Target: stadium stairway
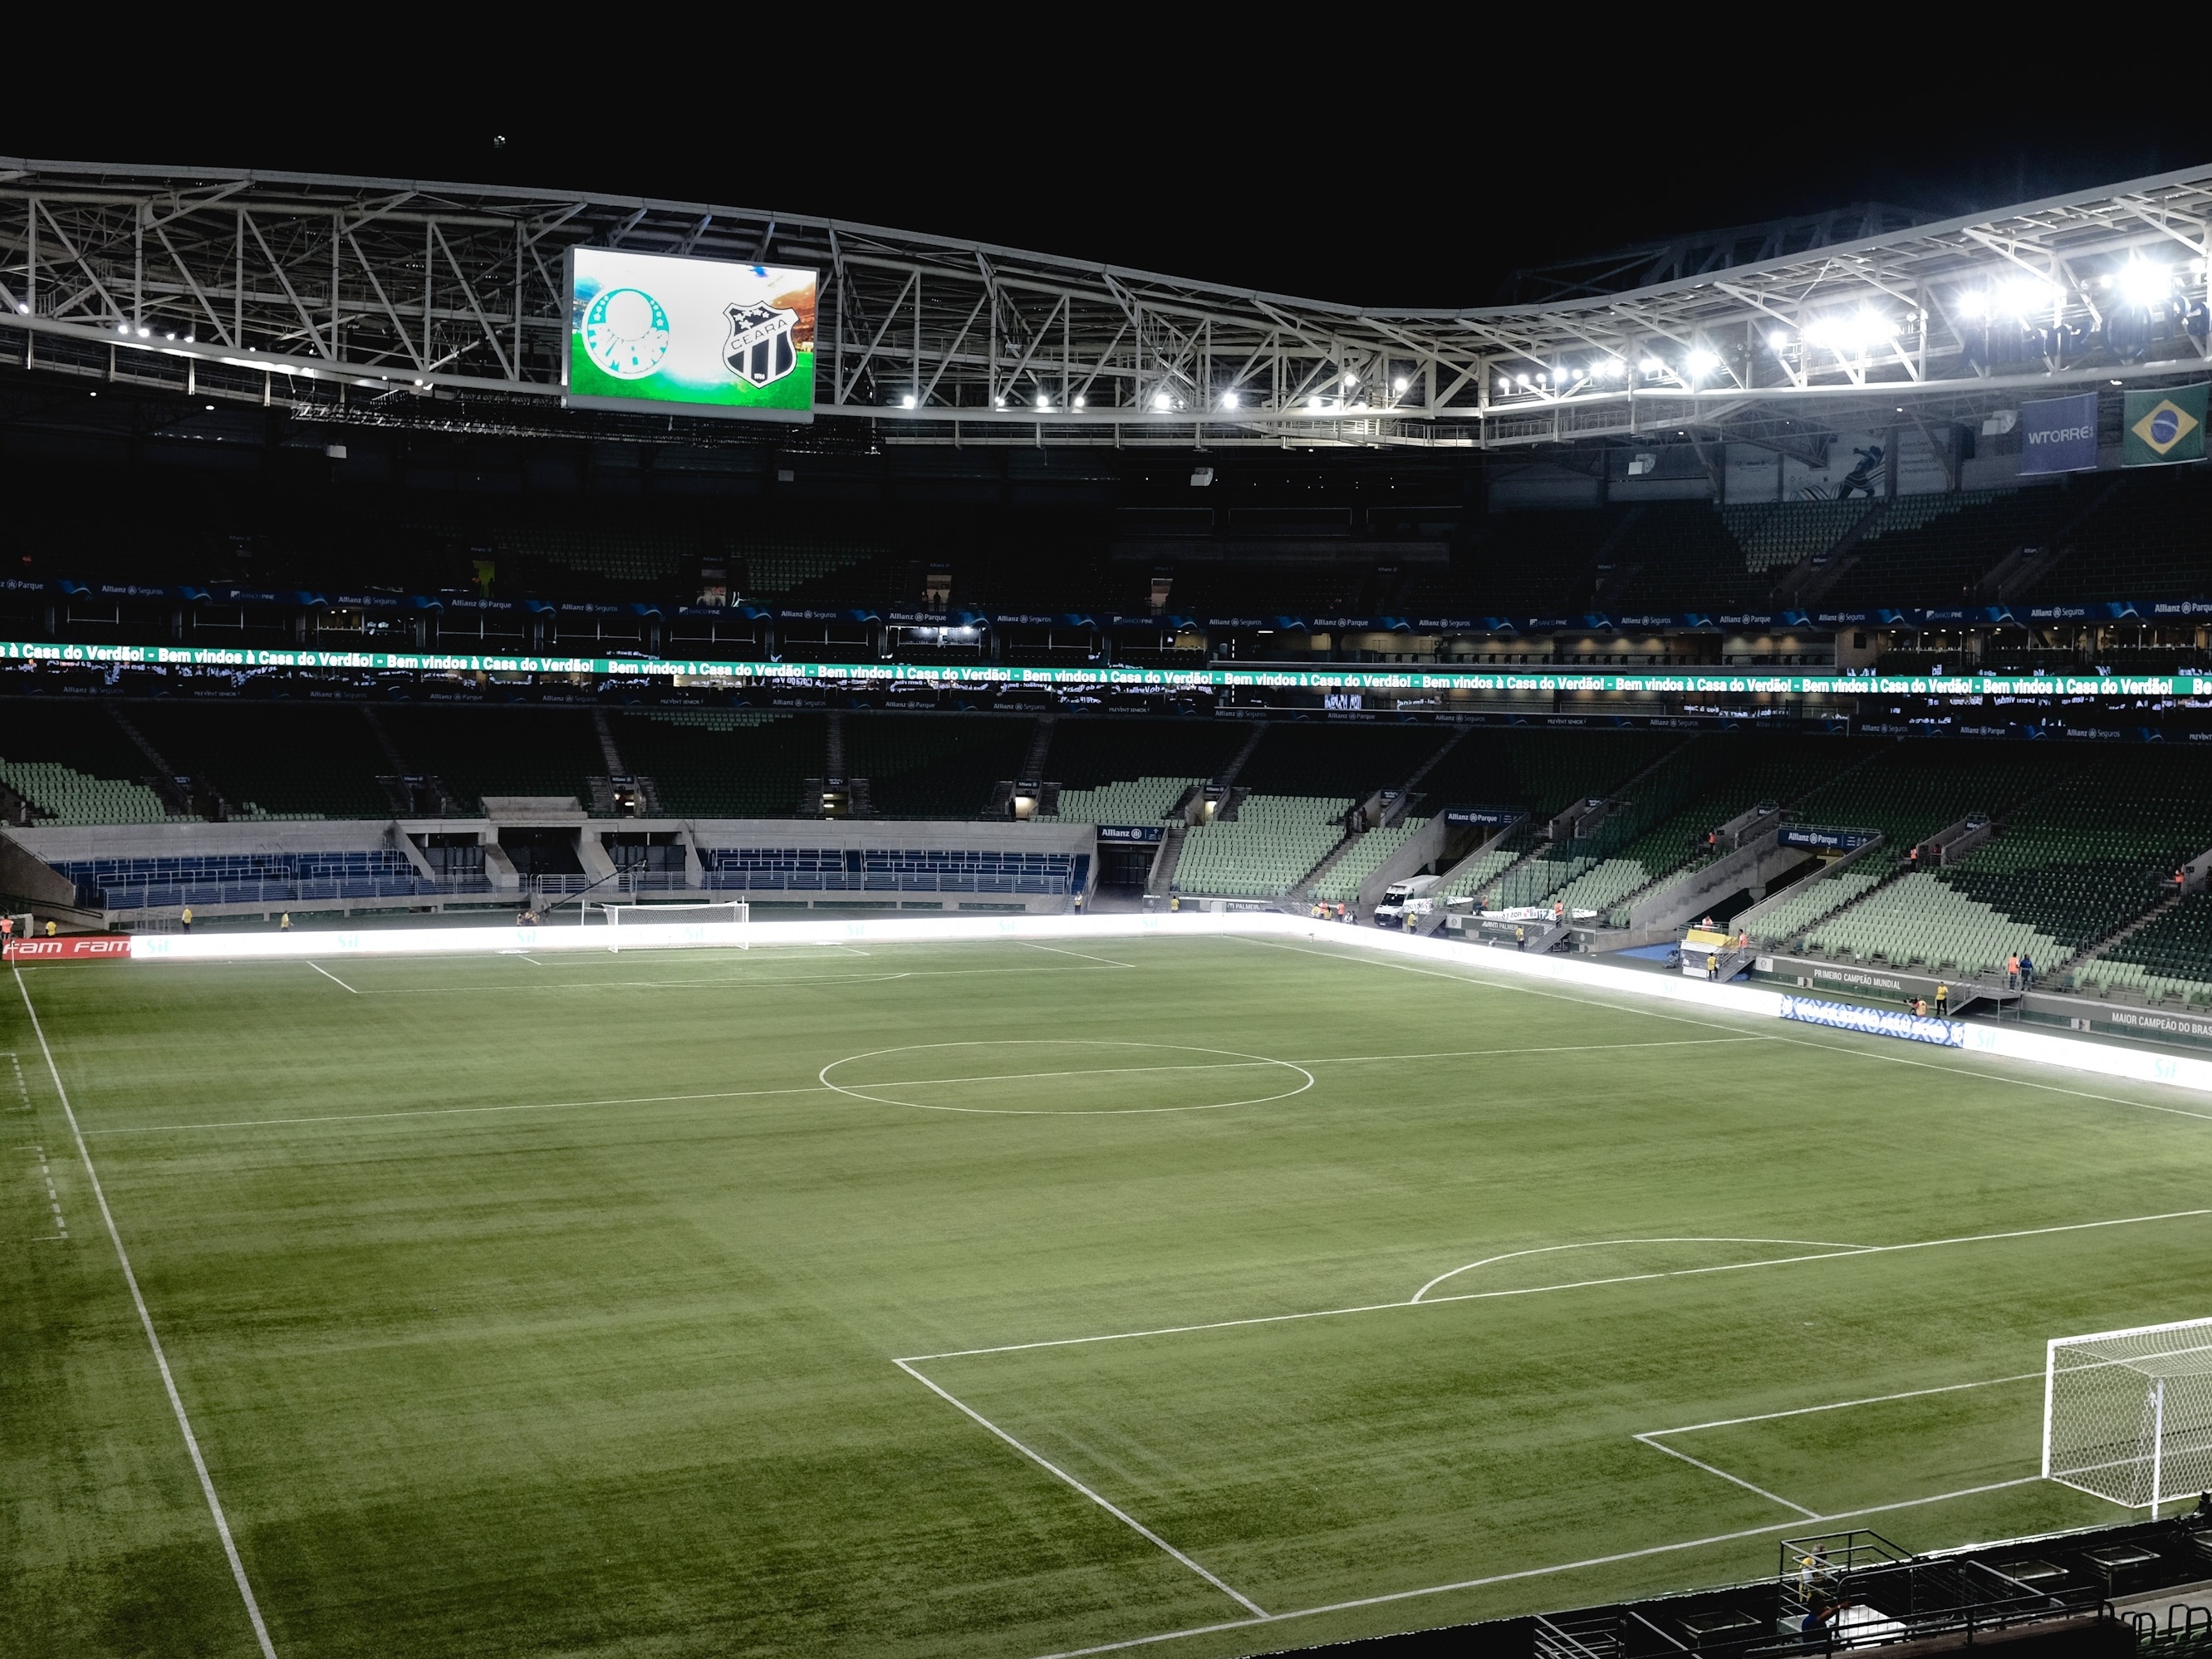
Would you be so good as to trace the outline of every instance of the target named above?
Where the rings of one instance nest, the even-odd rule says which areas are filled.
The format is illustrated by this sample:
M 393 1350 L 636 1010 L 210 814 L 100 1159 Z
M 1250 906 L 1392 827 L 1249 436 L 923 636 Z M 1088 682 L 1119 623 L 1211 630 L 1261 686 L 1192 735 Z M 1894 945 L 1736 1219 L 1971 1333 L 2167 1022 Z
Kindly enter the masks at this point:
M 1358 901 L 1364 908 L 1375 902 L 1364 895 L 1371 877 L 1418 836 L 1429 819 L 1409 816 L 1420 784 L 1467 738 L 1470 727 L 1452 731 L 1395 790 L 1382 792 L 1365 804 L 1369 828 L 1349 834 L 1292 888 L 1292 895 L 1334 902 Z
M 2147 988 L 2153 976 L 2146 970 L 2140 978 L 2130 974 L 2097 971 L 2100 962 L 2109 969 L 2130 966 L 2142 968 L 2143 964 L 2113 957 L 2130 941 L 2180 911 L 2185 901 L 2183 894 L 2171 891 L 2144 912 L 2077 954 L 2069 965 L 2069 978 L 2081 988 L 2107 988 L 2133 981 Z

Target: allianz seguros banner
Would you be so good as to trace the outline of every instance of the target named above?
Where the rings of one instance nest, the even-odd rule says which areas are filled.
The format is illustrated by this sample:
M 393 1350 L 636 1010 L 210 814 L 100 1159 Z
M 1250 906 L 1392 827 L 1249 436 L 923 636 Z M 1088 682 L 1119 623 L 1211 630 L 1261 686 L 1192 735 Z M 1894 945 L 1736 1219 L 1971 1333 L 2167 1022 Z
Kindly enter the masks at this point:
M 2096 470 L 2097 463 L 2098 395 L 2094 392 L 2075 396 L 2024 404 L 2020 410 L 2022 443 L 2021 471 L 2025 474 L 2045 474 Z
M 816 271 L 575 246 L 565 254 L 571 328 L 562 374 L 570 405 L 635 410 L 641 403 L 687 405 L 696 412 L 805 422 L 813 420 L 817 277 Z

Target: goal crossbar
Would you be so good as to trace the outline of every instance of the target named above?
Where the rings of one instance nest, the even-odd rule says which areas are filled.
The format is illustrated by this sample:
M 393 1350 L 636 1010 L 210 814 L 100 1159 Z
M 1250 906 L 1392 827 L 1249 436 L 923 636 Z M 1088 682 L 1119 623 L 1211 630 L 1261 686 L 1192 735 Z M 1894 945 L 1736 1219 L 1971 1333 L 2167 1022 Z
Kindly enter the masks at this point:
M 623 933 L 627 928 L 637 948 L 678 945 L 723 945 L 747 950 L 750 943 L 750 905 L 746 900 L 677 902 L 655 903 L 606 902 L 597 904 L 609 929 L 609 950 L 618 952 L 623 946 Z M 582 908 L 581 921 L 587 926 L 592 904 Z
M 2127 1328 L 2051 1340 L 2047 1343 L 2041 1472 L 2044 1477 L 2129 1508 L 2157 1510 L 2168 1496 L 2212 1489 L 2212 1318 Z

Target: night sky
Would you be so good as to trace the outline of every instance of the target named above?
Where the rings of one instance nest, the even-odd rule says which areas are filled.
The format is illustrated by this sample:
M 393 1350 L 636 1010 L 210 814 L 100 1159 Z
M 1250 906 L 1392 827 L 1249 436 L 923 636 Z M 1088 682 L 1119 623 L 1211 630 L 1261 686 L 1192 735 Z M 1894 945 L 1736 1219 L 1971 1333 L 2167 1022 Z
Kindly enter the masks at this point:
M 1673 108 L 1635 88 L 1617 120 L 1586 70 L 1503 70 L 1441 89 L 1399 89 L 1366 72 L 1334 93 L 1261 68 L 1154 78 L 1116 59 L 1040 76 L 1010 48 L 956 64 L 815 68 L 764 94 L 742 52 L 696 93 L 613 100 L 625 115 L 573 114 L 557 53 L 516 70 L 514 92 L 401 92 L 407 72 L 353 54 L 337 76 L 277 67 L 244 99 L 139 86 L 130 94 L 33 88 L 0 102 L 0 154 L 75 160 L 142 161 L 557 186 L 793 211 L 957 236 L 1307 297 L 1374 305 L 1454 306 L 1492 302 L 1515 269 L 1658 237 L 1876 200 L 1945 216 L 2191 165 L 2212 156 L 2201 123 L 2130 118 L 2125 104 L 2100 112 L 2075 95 L 2065 117 L 1992 99 L 1850 94 L 1831 120 L 1800 111 L 1790 131 L 1756 137 L 1720 112 L 1724 74 Z M 1559 93 L 1531 100 L 1481 89 L 1534 82 Z M 468 73 L 441 55 L 431 79 L 457 88 Z M 1763 120 L 1777 106 L 1778 87 L 1753 75 Z

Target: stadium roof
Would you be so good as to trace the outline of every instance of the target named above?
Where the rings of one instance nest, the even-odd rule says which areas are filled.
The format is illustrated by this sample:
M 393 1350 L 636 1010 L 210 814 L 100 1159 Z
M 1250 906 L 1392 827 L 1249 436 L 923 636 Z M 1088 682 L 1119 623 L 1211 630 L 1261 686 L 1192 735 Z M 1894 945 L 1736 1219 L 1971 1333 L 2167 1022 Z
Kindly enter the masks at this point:
M 2206 258 L 2212 254 L 2212 166 L 1936 222 L 1906 224 L 1894 210 L 1851 210 L 1874 234 L 1834 242 L 1838 216 L 1656 246 L 1633 274 L 1684 273 L 1611 292 L 1623 267 L 1594 260 L 1543 303 L 1446 310 L 1382 308 L 1267 294 L 977 243 L 771 210 L 569 191 L 203 168 L 0 160 L 0 365 L 78 372 L 365 421 L 446 425 L 454 419 L 558 431 L 579 419 L 559 408 L 568 313 L 561 256 L 572 245 L 816 267 L 821 271 L 816 416 L 867 419 L 882 442 L 1520 447 L 1629 441 L 1662 432 L 1775 441 L 1783 431 L 1891 417 L 1955 420 L 2047 391 L 2203 374 L 2207 356 Z M 1387 249 L 1354 279 L 1387 288 Z

